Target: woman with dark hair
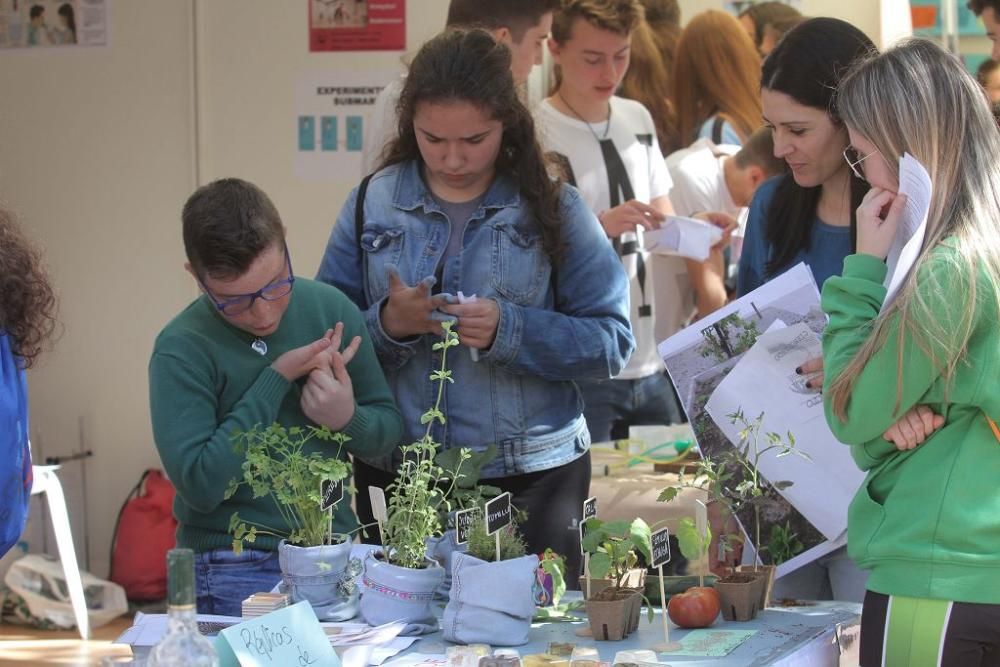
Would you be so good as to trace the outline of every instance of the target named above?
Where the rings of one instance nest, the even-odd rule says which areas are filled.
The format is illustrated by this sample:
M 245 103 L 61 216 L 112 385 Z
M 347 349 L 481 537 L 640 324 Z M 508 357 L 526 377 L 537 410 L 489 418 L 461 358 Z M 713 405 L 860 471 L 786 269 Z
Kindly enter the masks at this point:
M 530 552 L 550 547 L 571 558 L 571 572 L 579 560 L 577 524 L 590 482 L 589 437 L 576 381 L 617 376 L 635 346 L 629 325 L 627 278 L 599 223 L 573 188 L 549 179 L 531 115 L 518 96 L 510 70 L 510 51 L 482 30 L 454 30 L 428 41 L 414 59 L 398 104 L 399 136 L 389 147 L 381 169 L 348 197 L 334 229 L 317 277 L 342 289 L 365 314 L 377 353 L 404 418 L 404 443 L 420 439 L 426 428 L 419 419 L 432 402 L 430 374 L 438 364 L 433 346 L 440 338 L 442 317 L 456 320 L 461 349 L 448 357 L 455 383 L 447 387 L 442 408 L 448 422 L 435 425 L 433 436 L 445 448 L 466 447 L 481 453 L 494 443 L 499 454 L 482 469 L 483 482 L 511 492 L 514 505 L 528 513 L 522 530 Z M 382 460 L 354 460 L 359 518 L 372 521 L 366 486 L 388 486 L 401 459 L 400 451 Z
M 850 142 L 836 103 L 835 93 L 841 77 L 855 60 L 876 51 L 874 44 L 859 29 L 839 19 L 819 18 L 806 21 L 788 33 L 762 65 L 761 96 L 765 125 L 772 130 L 775 156 L 785 160 L 790 170 L 758 187 L 750 206 L 738 276 L 738 295 L 743 296 L 802 261 L 809 266 L 819 287 L 828 277 L 840 274 L 844 258 L 855 250 L 855 212 L 869 186 L 862 180 L 854 177 L 842 154 Z M 845 548 L 841 548 L 777 580 L 776 596 L 809 599 L 863 600 L 865 576 L 847 557 Z M 802 366 L 804 373 L 821 372 L 821 358 Z M 807 386 L 818 390 L 822 385 L 822 374 L 809 378 Z
M 738 14 L 738 20 L 753 41 L 762 58 L 768 56 L 783 35 L 796 25 L 805 19 L 798 10 L 784 2 L 768 1 L 751 5 Z
M 25 370 L 31 367 L 55 328 L 55 298 L 38 253 L 22 234 L 10 213 L 0 208 L 0 509 L 0 556 L 7 552 L 20 536 L 26 522 L 32 479 L 32 471 L 28 437 L 28 409 Z
M 75 13 L 72 5 L 68 3 L 64 3 L 58 8 L 57 12 L 60 22 L 60 26 L 52 31 L 53 42 L 56 44 L 73 44 L 77 43 L 77 37 L 75 19 Z

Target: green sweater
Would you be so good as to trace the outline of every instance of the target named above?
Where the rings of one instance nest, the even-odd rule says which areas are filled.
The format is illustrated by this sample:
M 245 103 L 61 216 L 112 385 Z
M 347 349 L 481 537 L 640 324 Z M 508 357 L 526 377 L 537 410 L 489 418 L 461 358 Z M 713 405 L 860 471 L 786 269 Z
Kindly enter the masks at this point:
M 400 417 L 377 360 L 364 321 L 356 306 L 334 287 L 298 277 L 278 330 L 266 338 L 268 350 L 264 357 L 249 347 L 255 337 L 229 324 L 204 295 L 190 304 L 162 330 L 156 340 L 149 368 L 151 415 L 155 442 L 164 467 L 177 491 L 173 510 L 178 520 L 177 544 L 200 551 L 232 546 L 229 519 L 237 510 L 244 521 L 287 529 L 273 500 L 268 496 L 256 499 L 244 484 L 229 500 L 223 497 L 230 480 L 242 477 L 243 456 L 234 450 L 231 433 L 277 422 L 286 427 L 312 424 L 299 407 L 304 378 L 292 384 L 269 366 L 282 353 L 315 341 L 339 321 L 344 322 L 344 342 L 359 334 L 364 341 L 348 367 L 356 402 L 355 416 L 343 431 L 353 439 L 345 445 L 347 452 L 371 457 L 385 454 L 398 445 L 403 431 Z M 336 507 L 334 530 L 345 533 L 358 525 L 347 498 Z M 276 550 L 278 539 L 265 535 L 258 537 L 253 548 Z M 305 451 L 334 451 L 335 443 L 308 442 Z
M 995 295 L 984 275 L 979 275 L 972 333 L 964 361 L 958 364 L 950 382 L 945 382 L 929 356 L 907 335 L 900 346 L 894 325 L 884 346 L 869 361 L 857 379 L 843 423 L 833 415 L 830 400 L 825 401 L 827 419 L 836 438 L 850 446 L 854 461 L 869 474 L 850 505 L 848 519 L 848 553 L 860 567 L 871 570 L 868 589 L 885 594 L 1000 605 L 1000 446 L 983 415 L 1000 416 L 1000 330 Z M 866 338 L 869 323 L 875 319 L 887 293 L 882 283 L 887 271 L 885 263 L 866 254 L 846 257 L 842 277 L 830 277 L 823 286 L 822 305 L 830 318 L 823 340 L 826 390 L 849 363 Z M 969 280 L 946 259 L 954 252 L 945 245 L 939 246 L 917 275 L 917 289 L 932 305 L 940 322 L 960 322 L 965 299 L 953 297 L 968 294 Z M 914 450 L 900 451 L 880 436 L 905 412 L 920 403 L 946 418 L 944 426 Z M 902 368 L 902 397 L 898 412 L 893 414 L 900 361 Z M 942 347 L 930 342 L 939 360 Z

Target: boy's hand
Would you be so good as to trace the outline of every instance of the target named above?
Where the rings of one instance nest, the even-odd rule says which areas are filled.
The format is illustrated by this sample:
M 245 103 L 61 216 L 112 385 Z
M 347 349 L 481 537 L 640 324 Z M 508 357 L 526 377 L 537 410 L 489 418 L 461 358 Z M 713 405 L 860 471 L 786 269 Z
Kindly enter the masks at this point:
M 329 366 L 312 371 L 302 392 L 300 406 L 304 414 L 315 423 L 326 426 L 335 432 L 343 429 L 352 419 L 356 409 L 351 379 L 346 367 L 347 361 L 354 356 L 361 341 L 360 337 L 355 337 L 344 352 L 329 351 Z
M 471 348 L 485 350 L 491 347 L 496 336 L 500 315 L 499 305 L 492 299 L 478 299 L 469 303 L 441 306 L 441 311 L 457 317 L 458 321 L 456 329 L 461 344 Z
M 659 228 L 665 217 L 663 213 L 651 206 L 634 199 L 603 212 L 597 217 L 609 238 L 616 238 L 627 232 L 633 232 L 640 227 L 649 230 Z
M 281 355 L 271 364 L 272 368 L 290 382 L 292 382 L 305 375 L 322 364 L 319 358 L 321 354 L 330 348 L 333 331 L 329 330 L 324 337 L 304 346 L 290 350 Z
M 380 315 L 382 327 L 391 338 L 398 340 L 429 333 L 441 335 L 441 324 L 430 316 L 439 305 L 446 303 L 446 297 L 432 296 L 431 289 L 437 280 L 432 276 L 423 279 L 415 286 L 409 286 L 400 277 L 395 268 L 390 267 L 388 272 L 389 292 L 387 301 Z
M 921 444 L 932 434 L 944 425 L 944 417 L 937 415 L 926 406 L 919 405 L 909 411 L 883 434 L 883 439 L 893 443 L 899 451 L 914 449 L 917 445 Z

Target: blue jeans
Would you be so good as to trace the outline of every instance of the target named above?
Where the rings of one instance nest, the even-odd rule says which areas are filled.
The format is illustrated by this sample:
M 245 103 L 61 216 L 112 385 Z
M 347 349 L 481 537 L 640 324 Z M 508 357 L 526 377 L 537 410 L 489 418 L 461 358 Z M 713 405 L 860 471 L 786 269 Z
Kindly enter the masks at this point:
M 195 554 L 195 564 L 197 607 L 198 613 L 241 617 L 242 613 L 242 602 L 253 593 L 271 591 L 281 579 L 278 552 L 245 549 L 238 556 L 230 549 L 221 548 Z
M 585 405 L 584 412 L 592 443 L 605 442 L 615 439 L 628 438 L 628 426 L 653 425 L 667 425 L 684 422 L 685 418 L 672 385 L 665 373 L 659 372 L 638 379 L 617 379 L 580 383 Z

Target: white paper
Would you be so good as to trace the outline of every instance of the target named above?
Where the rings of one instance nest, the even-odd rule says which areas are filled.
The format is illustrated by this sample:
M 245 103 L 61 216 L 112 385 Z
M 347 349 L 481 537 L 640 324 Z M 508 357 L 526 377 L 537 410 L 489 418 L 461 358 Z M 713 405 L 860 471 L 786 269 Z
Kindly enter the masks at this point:
M 458 291 L 457 297 L 459 304 L 475 303 L 477 300 L 476 294 L 465 296 L 462 291 Z M 479 350 L 475 348 L 469 348 L 470 353 L 470 357 L 473 362 L 479 362 Z
M 792 454 L 778 458 L 778 450 L 767 451 L 757 466 L 768 482 L 793 481 L 793 485 L 778 491 L 829 540 L 838 538 L 847 528 L 847 507 L 865 476 L 853 463 L 847 448 L 834 437 L 825 418 L 822 395 L 805 387 L 806 377 L 795 372 L 796 367 L 809 360 L 823 356 L 819 337 L 802 322 L 763 334 L 717 387 L 706 405 L 707 412 L 735 446 L 739 446 L 741 425 L 732 423 L 728 416 L 740 409 L 749 422 L 764 414 L 758 445 L 762 450 L 767 447 L 766 433 L 776 432 L 784 439 L 789 431 L 794 435 L 797 449 L 809 456 L 811 460 Z
M 656 254 L 677 255 L 704 262 L 710 255 L 711 247 L 722 239 L 722 231 L 718 227 L 700 220 L 679 216 L 667 216 L 659 229 L 644 232 L 645 249 Z
M 933 187 L 928 173 L 922 164 L 906 152 L 899 162 L 899 194 L 908 196 L 900 224 L 886 260 L 888 269 L 885 281 L 887 293 L 881 309 L 885 309 L 893 300 L 903 282 L 916 262 L 921 250 L 925 236 L 927 219 Z

